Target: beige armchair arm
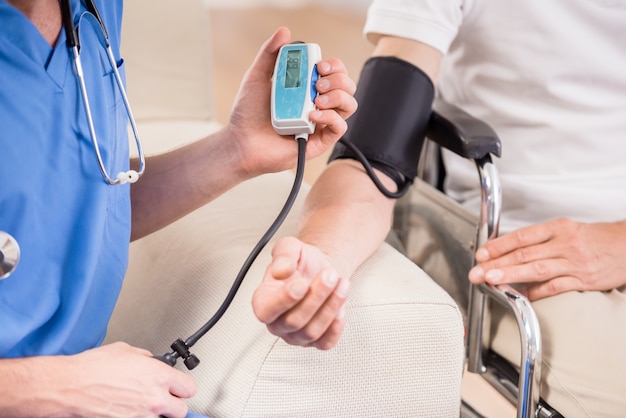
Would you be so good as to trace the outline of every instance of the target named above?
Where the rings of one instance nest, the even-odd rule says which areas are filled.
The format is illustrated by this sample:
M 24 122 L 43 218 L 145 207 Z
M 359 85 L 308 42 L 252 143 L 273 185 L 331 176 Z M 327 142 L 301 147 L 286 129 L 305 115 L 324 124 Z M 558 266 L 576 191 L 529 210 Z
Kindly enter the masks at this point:
M 327 352 L 290 346 L 270 334 L 253 315 L 250 300 L 269 260 L 269 245 L 261 254 L 249 272 L 231 306 L 222 319 L 192 350 L 202 361 L 191 373 L 199 383 L 199 394 L 189 403 L 193 410 L 215 417 L 309 416 L 324 417 L 388 416 L 399 417 L 433 416 L 444 417 L 457 416 L 459 412 L 461 379 L 463 364 L 463 330 L 460 312 L 450 297 L 410 261 L 386 244 L 355 273 L 348 305 L 346 329 L 337 347 Z M 121 340 L 146 348 L 159 355 L 169 351 L 169 345 L 177 338 L 185 338 L 193 333 L 213 314 L 224 298 L 242 263 L 280 209 L 293 180 L 291 172 L 261 176 L 239 186 L 208 205 L 164 229 L 132 244 L 130 265 L 121 297 L 111 322 L 108 341 Z M 297 216 L 291 215 L 276 234 L 280 236 L 294 231 Z M 306 189 L 291 213 L 298 214 Z

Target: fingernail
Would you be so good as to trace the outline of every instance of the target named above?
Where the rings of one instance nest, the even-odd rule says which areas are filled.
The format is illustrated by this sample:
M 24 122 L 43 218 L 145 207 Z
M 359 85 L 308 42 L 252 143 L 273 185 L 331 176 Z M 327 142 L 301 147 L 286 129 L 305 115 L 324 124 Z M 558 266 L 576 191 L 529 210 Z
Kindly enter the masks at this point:
M 323 73 L 327 73 L 330 72 L 331 68 L 330 64 L 328 62 L 324 61 L 318 64 Z
M 332 287 L 334 288 L 337 284 L 339 277 L 335 272 L 329 271 L 324 271 L 322 274 L 322 279 L 324 283 L 327 287 Z
M 341 321 L 345 319 L 347 313 L 346 306 L 345 304 L 344 304 L 339 311 L 337 316 L 336 319 Z
M 275 275 L 279 275 L 290 274 L 293 270 L 293 264 L 289 258 L 285 257 L 278 257 L 272 261 L 272 271 Z
M 329 89 L 330 85 L 330 83 L 328 80 L 324 79 L 320 79 L 317 83 L 316 88 L 321 91 L 325 91 Z
M 470 281 L 476 283 L 476 282 L 480 282 L 482 281 L 484 276 L 484 272 L 483 268 L 479 266 L 474 266 L 470 271 L 468 276 L 469 276 Z
M 476 251 L 475 258 L 476 260 L 480 262 L 484 262 L 488 260 L 489 258 L 489 251 L 484 248 L 480 248 Z
M 272 264 L 277 267 L 280 268 L 289 267 L 291 263 L 290 263 L 289 259 L 285 257 L 279 256 L 274 259 Z
M 305 295 L 308 290 L 308 283 L 304 280 L 300 279 L 292 281 L 289 285 L 289 292 L 291 296 L 295 298 L 300 299 Z
M 319 105 L 324 106 L 328 104 L 329 100 L 329 98 L 325 95 L 321 95 L 317 97 L 318 106 Z
M 347 297 L 349 292 L 350 284 L 349 280 L 343 279 L 342 279 L 339 285 L 335 291 L 335 293 L 339 296 L 343 298 Z
M 486 272 L 485 276 L 486 280 L 491 283 L 496 283 L 502 280 L 503 276 L 503 272 L 497 269 L 493 269 Z

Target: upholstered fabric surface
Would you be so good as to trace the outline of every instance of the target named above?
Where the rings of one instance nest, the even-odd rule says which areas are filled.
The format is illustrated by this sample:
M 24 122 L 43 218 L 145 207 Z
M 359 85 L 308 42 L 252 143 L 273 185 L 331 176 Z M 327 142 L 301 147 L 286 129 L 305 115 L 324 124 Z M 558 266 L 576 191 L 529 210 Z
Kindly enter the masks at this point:
M 463 331 L 460 314 L 453 301 L 416 266 L 385 244 L 355 275 L 347 309 L 347 326 L 339 345 L 327 352 L 290 346 L 269 334 L 253 315 L 249 301 L 269 259 L 269 246 L 263 251 L 250 271 L 230 308 L 222 319 L 192 350 L 202 361 L 191 373 L 199 383 L 199 394 L 189 403 L 194 410 L 217 417 L 338 416 L 450 417 L 458 415 L 463 355 Z M 177 338 L 187 338 L 212 316 L 225 296 L 243 261 L 278 213 L 294 179 L 291 172 L 263 176 L 245 183 L 198 211 L 168 227 L 133 244 L 131 252 L 131 262 L 123 292 L 110 327 L 109 340 L 123 340 L 162 355 L 169 350 L 169 344 Z M 290 216 L 276 236 L 284 235 L 295 228 L 296 216 Z M 297 214 L 303 196 L 292 211 Z

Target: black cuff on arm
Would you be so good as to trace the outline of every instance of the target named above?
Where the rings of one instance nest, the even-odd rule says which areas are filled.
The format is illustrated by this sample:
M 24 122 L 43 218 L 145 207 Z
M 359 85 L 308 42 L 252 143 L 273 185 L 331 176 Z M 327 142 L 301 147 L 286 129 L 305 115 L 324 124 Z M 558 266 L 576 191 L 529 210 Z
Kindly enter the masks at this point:
M 341 158 L 359 159 L 357 154 L 342 142 L 348 141 L 356 146 L 366 158 L 372 166 L 390 176 L 396 183 L 399 189 L 406 188 L 406 182 L 412 182 L 417 173 L 417 167 L 427 126 L 431 113 L 434 96 L 434 87 L 432 81 L 422 70 L 407 62 L 393 57 L 372 57 L 363 66 L 355 96 L 358 103 L 358 109 L 348 120 L 348 130 L 340 142 L 336 144 L 329 161 Z

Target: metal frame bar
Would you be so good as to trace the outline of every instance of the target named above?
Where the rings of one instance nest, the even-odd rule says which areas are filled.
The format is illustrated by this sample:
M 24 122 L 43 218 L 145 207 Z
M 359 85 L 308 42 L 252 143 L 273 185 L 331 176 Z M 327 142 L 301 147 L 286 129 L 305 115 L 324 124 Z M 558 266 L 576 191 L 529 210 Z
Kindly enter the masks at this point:
M 539 323 L 533 308 L 527 298 L 508 285 L 489 286 L 491 285 L 471 285 L 468 312 L 468 336 L 467 341 L 468 371 L 483 374 L 487 371 L 484 361 L 484 356 L 488 346 L 488 336 L 484 328 L 489 313 L 486 304 L 487 296 L 511 310 L 515 316 L 520 334 L 521 344 L 521 353 L 517 400 L 517 418 L 533 418 L 537 416 L 540 395 L 541 361 L 541 333 Z M 483 158 L 475 161 L 481 182 L 481 204 L 476 244 L 478 248 L 488 240 L 496 237 L 498 233 L 502 198 L 501 187 L 496 168 L 489 155 Z

